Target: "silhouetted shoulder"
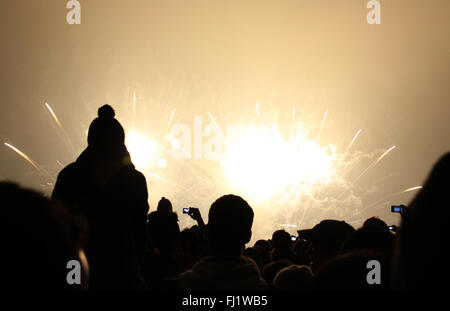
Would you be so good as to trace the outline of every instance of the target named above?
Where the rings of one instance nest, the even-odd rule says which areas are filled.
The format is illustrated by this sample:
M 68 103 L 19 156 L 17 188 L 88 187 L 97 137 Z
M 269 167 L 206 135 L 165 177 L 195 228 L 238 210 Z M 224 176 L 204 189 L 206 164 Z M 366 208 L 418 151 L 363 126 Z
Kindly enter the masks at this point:
M 80 171 L 80 166 L 77 162 L 73 162 L 65 167 L 66 168 L 62 169 L 58 175 L 58 178 L 62 178 L 70 176 L 72 176 L 78 172 Z
M 70 199 L 72 190 L 77 187 L 81 181 L 83 174 L 79 164 L 77 162 L 73 162 L 65 167 L 58 175 L 52 194 L 52 197 L 61 201 L 68 204 L 72 203 Z
M 146 186 L 146 179 L 145 175 L 141 172 L 137 170 L 131 165 L 132 166 L 128 166 L 122 170 L 122 176 L 126 178 L 126 182 L 130 182 L 131 183 L 135 186 L 139 186 L 144 185 Z

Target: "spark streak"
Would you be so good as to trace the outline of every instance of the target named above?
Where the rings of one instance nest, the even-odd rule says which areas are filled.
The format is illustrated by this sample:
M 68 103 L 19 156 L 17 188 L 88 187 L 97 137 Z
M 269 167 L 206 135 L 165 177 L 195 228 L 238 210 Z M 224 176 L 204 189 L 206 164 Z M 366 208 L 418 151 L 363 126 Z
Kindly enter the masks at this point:
M 48 104 L 49 103 L 45 103 L 46 108 L 48 109 L 52 116 L 55 121 L 60 129 L 63 130 L 62 124 L 60 122 L 56 115 L 52 109 Z
M 41 170 L 35 162 L 28 156 L 17 148 L 13 146 L 8 143 L 4 143 L 4 145 L 5 145 L 14 151 L 18 154 L 28 162 L 39 172 L 41 172 Z
M 347 153 L 354 143 L 358 137 L 362 130 L 363 129 L 359 129 L 359 130 L 355 135 L 348 146 L 347 147 L 344 153 L 345 154 Z
M 357 182 L 368 170 L 375 166 L 385 157 L 393 150 L 397 147 L 394 145 L 387 150 L 375 161 L 370 164 L 359 176 L 355 179 L 353 183 Z
M 353 182 L 353 185 L 368 171 L 375 166 L 385 157 L 393 150 L 397 147 L 394 145 L 387 150 L 376 160 L 369 165 Z M 346 189 L 336 198 L 339 199 L 350 189 Z M 323 214 L 324 214 L 331 208 L 327 208 Z
M 413 187 L 403 190 L 403 193 L 412 192 L 410 191 L 418 190 L 423 188 L 423 186 L 416 186 L 414 187 Z
M 257 101 L 255 105 L 256 107 L 256 111 L 258 119 L 259 121 L 261 118 L 259 106 L 259 104 Z
M 328 111 L 328 109 L 327 109 L 324 115 L 319 131 L 316 141 L 319 142 L 322 130 L 327 117 Z
M 208 131 L 211 126 L 211 125 L 215 124 L 213 125 L 218 126 L 216 122 L 217 119 L 213 117 L 213 115 L 209 112 L 207 110 L 207 113 L 211 119 L 211 121 L 208 126 L 207 126 L 205 130 Z
M 188 153 L 185 149 L 181 147 L 178 141 L 172 134 L 168 134 L 168 138 L 169 136 L 171 146 L 179 150 L 184 153 L 187 157 L 187 158 L 191 158 L 191 154 Z
M 134 91 L 133 96 L 133 124 L 135 127 L 136 119 L 136 94 Z
M 173 118 L 176 111 L 176 109 L 175 107 L 172 111 L 170 118 L 169 117 L 168 128 L 170 129 Z
M 388 204 L 390 199 L 401 194 L 413 191 L 422 189 L 424 187 L 420 186 L 416 186 L 414 187 L 413 187 L 394 193 L 382 198 L 383 199 L 378 200 L 374 203 L 369 205 L 365 208 L 365 210 L 369 209 L 382 203 Z
M 280 224 L 280 226 L 289 227 L 293 228 L 297 228 L 300 226 L 289 224 Z
M 168 183 L 170 182 L 166 179 L 158 175 L 150 173 L 146 173 L 150 176 L 156 178 L 164 182 Z

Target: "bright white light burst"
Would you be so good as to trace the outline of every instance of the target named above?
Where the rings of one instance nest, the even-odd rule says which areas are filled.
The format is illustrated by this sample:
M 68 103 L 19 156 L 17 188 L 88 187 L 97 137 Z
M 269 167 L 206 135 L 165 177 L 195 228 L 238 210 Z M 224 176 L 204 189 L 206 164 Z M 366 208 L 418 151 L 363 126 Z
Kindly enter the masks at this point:
M 336 149 L 332 144 L 325 147 L 319 146 L 316 141 L 308 139 L 304 132 L 300 132 L 288 139 L 282 137 L 281 133 L 277 128 L 257 127 L 250 127 L 239 133 L 238 138 L 227 144 L 227 150 L 224 160 L 225 173 L 230 183 L 238 187 L 247 195 L 256 200 L 264 200 L 295 187 L 296 191 L 300 187 L 306 190 L 318 183 L 327 183 L 335 173 Z
M 127 134 L 126 138 L 126 142 L 127 148 L 130 154 L 132 162 L 133 162 L 137 169 L 145 171 L 149 169 L 155 161 L 156 151 L 158 146 L 156 142 L 143 135 L 133 130 Z

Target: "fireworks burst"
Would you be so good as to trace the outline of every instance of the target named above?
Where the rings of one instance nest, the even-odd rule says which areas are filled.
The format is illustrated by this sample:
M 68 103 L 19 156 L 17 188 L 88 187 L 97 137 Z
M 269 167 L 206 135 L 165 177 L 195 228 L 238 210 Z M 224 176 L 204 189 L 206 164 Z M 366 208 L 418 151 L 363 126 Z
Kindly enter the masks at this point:
M 259 102 L 255 103 L 257 125 L 240 125 L 238 135 L 224 140 L 225 145 L 224 152 L 219 158 L 211 163 L 216 163 L 212 172 L 202 167 L 207 160 L 189 161 L 190 175 L 197 176 L 197 185 L 183 186 L 183 181 L 174 182 L 174 163 L 166 161 L 174 150 L 182 151 L 186 160 L 192 159 L 191 149 L 186 150 L 180 142 L 171 132 L 175 117 L 176 108 L 172 109 L 167 122 L 162 125 L 165 133 L 159 140 L 155 138 L 155 128 L 150 134 L 136 129 L 137 106 L 136 93 L 132 93 L 132 115 L 131 122 L 123 121 L 125 125 L 131 124 L 131 130 L 127 131 L 126 144 L 136 168 L 141 171 L 148 177 L 172 189 L 172 193 L 185 191 L 184 195 L 189 197 L 191 188 L 205 188 L 206 192 L 211 186 L 205 178 L 199 176 L 207 171 L 209 178 L 219 179 L 220 189 L 214 189 L 220 193 L 232 191 L 242 195 L 256 207 L 263 223 L 255 222 L 255 236 L 265 236 L 278 226 L 292 230 L 313 225 L 327 216 L 334 218 L 349 219 L 361 218 L 362 212 L 380 204 L 398 195 L 421 189 L 421 186 L 412 187 L 387 196 L 364 209 L 358 208 L 362 205 L 359 197 L 355 196 L 352 190 L 355 185 L 365 174 L 376 166 L 394 150 L 396 146 L 391 147 L 384 151 L 351 182 L 344 177 L 350 169 L 354 168 L 359 157 L 357 152 L 350 152 L 363 130 L 357 130 L 347 146 L 341 152 L 336 145 L 321 143 L 321 138 L 329 113 L 327 109 L 317 127 L 308 127 L 296 118 L 296 105 L 292 106 L 291 126 L 289 135 L 283 132 L 277 124 L 264 124 L 261 117 L 261 106 Z M 35 170 L 48 178 L 47 183 L 55 181 L 56 175 L 49 174 L 26 154 L 6 141 L 4 145 L 11 149 L 32 165 Z M 45 102 L 45 107 L 49 112 L 66 142 L 71 144 L 70 138 L 65 131 L 63 125 L 50 105 Z M 217 117 L 206 111 L 210 121 L 201 132 L 207 132 L 213 126 L 220 128 Z M 64 165 L 58 160 L 58 172 Z M 184 166 L 189 165 L 186 161 L 180 163 Z M 171 174 L 172 178 L 162 177 Z

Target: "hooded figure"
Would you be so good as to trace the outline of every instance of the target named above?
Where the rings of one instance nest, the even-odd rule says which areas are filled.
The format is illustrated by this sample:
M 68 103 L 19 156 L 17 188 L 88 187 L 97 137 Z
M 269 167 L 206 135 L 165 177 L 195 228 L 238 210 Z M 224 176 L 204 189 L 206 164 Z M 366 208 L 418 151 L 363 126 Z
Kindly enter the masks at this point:
M 98 117 L 90 124 L 88 136 L 88 146 L 74 163 L 70 164 L 59 173 L 52 197 L 61 201 L 80 214 L 87 220 L 88 232 L 86 254 L 91 268 L 91 289 L 137 289 L 146 287 L 140 276 L 138 261 L 143 254 L 146 240 L 145 227 L 148 210 L 148 195 L 145 177 L 134 168 L 125 144 L 125 135 L 121 124 L 114 118 L 115 114 L 114 109 L 107 104 L 98 109 Z

